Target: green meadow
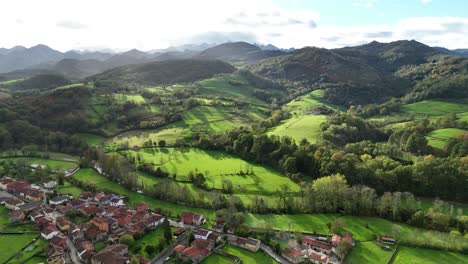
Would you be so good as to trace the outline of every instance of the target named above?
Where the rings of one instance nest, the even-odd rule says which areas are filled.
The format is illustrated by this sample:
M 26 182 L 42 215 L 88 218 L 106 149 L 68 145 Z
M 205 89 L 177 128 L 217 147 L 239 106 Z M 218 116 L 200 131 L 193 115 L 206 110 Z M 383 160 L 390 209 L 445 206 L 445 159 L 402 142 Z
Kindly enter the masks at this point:
M 287 184 L 293 192 L 299 191 L 300 187 L 294 182 L 272 169 L 244 161 L 237 157 L 222 152 L 214 151 L 209 151 L 193 148 L 184 150 L 173 148 L 154 148 L 150 149 L 142 149 L 138 151 L 125 151 L 121 153 L 127 156 L 133 156 L 137 162 L 152 164 L 155 167 L 160 167 L 171 174 L 176 174 L 178 180 L 188 180 L 189 172 L 197 170 L 199 172 L 204 173 L 207 180 L 207 185 L 218 189 L 222 188 L 223 179 L 231 181 L 236 193 L 246 193 L 271 194 L 276 192 L 281 184 Z M 240 171 L 246 172 L 254 171 L 246 175 L 240 175 Z
M 375 241 L 368 241 L 366 242 L 360 242 L 356 243 L 356 245 L 349 253 L 346 257 L 346 261 L 352 264 L 386 264 L 390 257 L 393 251 L 386 251 L 382 249 L 380 244 Z
M 68 161 L 58 160 L 47 159 L 31 157 L 22 157 L 18 158 L 1 158 L 1 160 L 12 160 L 15 162 L 18 160 L 24 160 L 29 164 L 36 164 L 49 166 L 50 169 L 56 171 L 64 171 L 71 168 L 72 169 L 77 167 L 78 165 L 77 163 Z
M 435 130 L 429 133 L 426 137 L 428 141 L 428 144 L 434 147 L 442 149 L 444 148 L 448 140 L 449 139 L 453 137 L 467 133 L 467 131 L 465 130 L 454 128 L 443 128 L 445 129 L 441 129 Z
M 426 100 L 410 104 L 404 105 L 400 109 L 404 113 L 416 116 L 425 117 L 423 116 L 434 117 L 441 116 L 446 114 L 453 113 L 463 113 L 468 112 L 468 104 L 452 102 L 443 101 L 439 100 Z
M 401 246 L 393 262 L 395 264 L 457 264 L 468 263 L 468 255 L 457 253 L 445 251 L 436 250 L 420 248 L 412 247 Z

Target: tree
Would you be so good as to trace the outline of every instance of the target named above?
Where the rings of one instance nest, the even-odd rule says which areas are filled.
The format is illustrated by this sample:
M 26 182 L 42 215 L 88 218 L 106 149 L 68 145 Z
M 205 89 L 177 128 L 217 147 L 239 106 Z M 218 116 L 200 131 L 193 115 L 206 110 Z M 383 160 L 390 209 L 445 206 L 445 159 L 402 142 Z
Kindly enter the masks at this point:
M 134 236 L 128 235 L 124 235 L 120 237 L 119 242 L 119 243 L 124 244 L 128 246 L 131 246 L 135 241 L 133 237 Z
M 163 223 L 162 228 L 163 226 L 164 233 L 164 237 L 167 243 L 169 243 L 172 239 L 172 234 L 169 222 L 168 217 L 165 217 Z
M 150 256 L 154 253 L 156 249 L 155 246 L 151 245 L 147 245 L 145 248 L 145 252 Z
M 352 248 L 353 247 L 351 243 L 349 241 L 343 240 L 338 244 L 338 245 L 336 249 L 337 253 L 339 254 L 341 258 L 344 258 L 347 254 Z
M 64 176 L 61 172 L 59 175 L 58 173 L 57 181 L 58 185 L 63 186 L 64 184 Z
M 134 254 L 131 259 L 130 264 L 139 264 L 140 263 L 138 259 Z
M 315 195 L 315 199 L 318 208 L 324 211 L 331 212 L 336 212 L 338 208 L 340 208 L 343 203 L 343 197 L 348 188 L 347 182 L 344 176 L 338 174 L 331 176 L 326 176 L 318 179 L 313 182 L 312 187 Z
M 166 145 L 166 141 L 164 140 L 159 140 L 158 145 L 160 147 L 165 147 Z

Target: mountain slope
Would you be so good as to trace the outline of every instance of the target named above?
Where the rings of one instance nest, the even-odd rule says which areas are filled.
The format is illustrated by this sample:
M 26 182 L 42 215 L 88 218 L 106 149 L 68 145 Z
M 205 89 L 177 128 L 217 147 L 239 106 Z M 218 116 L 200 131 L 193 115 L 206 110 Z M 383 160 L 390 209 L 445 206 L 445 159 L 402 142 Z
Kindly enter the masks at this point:
M 177 83 L 184 83 L 196 81 L 196 80 L 208 78 L 221 73 L 232 73 L 236 69 L 229 64 L 221 61 L 211 60 L 204 60 L 186 59 L 184 60 L 175 60 L 155 62 L 133 65 L 129 65 L 116 68 L 88 78 L 88 80 L 94 81 L 97 86 L 122 85 L 167 85 Z
M 235 42 L 233 43 L 225 43 L 205 50 L 200 53 L 199 57 L 207 59 L 217 59 L 229 61 L 253 61 L 266 58 L 277 56 L 284 54 L 284 52 L 277 50 L 264 50 L 254 45 L 244 42 Z
M 400 97 L 409 92 L 414 84 L 410 79 L 401 74 L 395 74 L 398 70 L 409 65 L 419 65 L 430 62 L 432 58 L 441 52 L 416 41 L 397 41 L 389 43 L 383 43 L 373 42 L 365 45 L 331 50 L 314 48 L 304 48 L 279 57 L 271 58 L 252 63 L 248 68 L 253 72 L 264 77 L 288 83 L 295 82 L 310 87 L 315 86 L 325 89 L 327 99 L 336 104 L 350 105 L 384 101 L 391 97 Z

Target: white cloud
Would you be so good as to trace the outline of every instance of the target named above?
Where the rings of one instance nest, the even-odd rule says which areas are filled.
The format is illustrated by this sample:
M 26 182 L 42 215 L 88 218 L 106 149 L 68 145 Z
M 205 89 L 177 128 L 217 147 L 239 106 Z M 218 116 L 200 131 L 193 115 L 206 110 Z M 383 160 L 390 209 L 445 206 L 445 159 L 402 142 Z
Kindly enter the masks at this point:
M 377 0 L 359 0 L 361 1 L 356 1 L 351 4 L 356 7 L 361 7 L 370 8 L 374 7 L 377 2 Z
M 11 47 L 17 45 L 31 46 L 41 43 L 63 51 L 74 48 L 111 48 L 122 50 L 135 48 L 147 50 L 194 42 L 212 41 L 217 43 L 240 40 L 264 43 L 271 43 L 284 48 L 292 47 L 313 46 L 332 48 L 369 42 L 373 40 L 386 41 L 401 39 L 415 39 L 431 45 L 438 45 L 454 48 L 468 47 L 468 23 L 466 18 L 446 17 L 409 18 L 397 21 L 393 24 L 372 24 L 365 26 L 337 26 L 321 23 L 320 16 L 317 12 L 301 9 L 293 9 L 276 6 L 272 0 L 239 0 L 235 1 L 205 0 L 192 1 L 176 0 L 167 1 L 157 0 L 136 0 L 132 1 L 116 0 L 82 0 L 78 1 L 48 0 L 39 1 L 31 0 L 3 0 L 1 10 L 10 10 L 0 15 L 0 31 L 2 35 L 0 46 Z M 361 1 L 363 7 L 375 5 L 376 1 Z
M 432 2 L 432 0 L 420 0 L 422 4 L 427 4 Z

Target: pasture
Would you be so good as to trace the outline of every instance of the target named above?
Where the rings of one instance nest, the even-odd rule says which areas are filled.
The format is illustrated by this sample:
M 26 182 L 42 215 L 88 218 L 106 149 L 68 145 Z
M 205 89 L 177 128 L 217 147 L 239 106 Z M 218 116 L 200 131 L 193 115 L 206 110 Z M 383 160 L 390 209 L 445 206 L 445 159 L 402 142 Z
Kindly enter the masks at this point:
M 15 162 L 19 160 L 23 160 L 28 164 L 30 165 L 35 164 L 48 166 L 52 171 L 64 171 L 68 169 L 72 169 L 78 167 L 77 163 L 68 161 L 58 160 L 47 159 L 32 157 L 21 157 L 17 158 L 4 158 L 0 159 L 1 160 L 11 160 Z
M 300 190 L 299 186 L 294 182 L 272 169 L 244 161 L 237 157 L 218 151 L 207 151 L 193 148 L 191 149 L 159 148 L 154 148 L 150 149 L 142 149 L 138 151 L 131 150 L 120 152 L 125 156 L 134 158 L 136 163 L 146 163 L 158 167 L 171 174 L 176 174 L 178 180 L 189 180 L 188 176 L 190 172 L 200 172 L 204 174 L 207 181 L 207 186 L 213 187 L 217 189 L 221 189 L 223 180 L 228 180 L 232 182 L 234 189 L 236 193 L 246 193 L 269 194 L 276 193 L 280 185 L 285 184 L 290 186 L 291 191 L 296 192 Z
M 468 263 L 468 256 L 463 254 L 445 251 L 419 248 L 411 247 L 401 246 L 393 262 L 395 264 L 440 264 L 445 263 L 449 264 L 462 263 Z
M 222 250 L 227 253 L 238 257 L 243 260 L 241 262 L 245 263 L 270 264 L 277 263 L 276 261 L 262 251 L 260 250 L 257 252 L 253 252 L 234 246 L 230 245 L 226 245 Z
M 403 105 L 400 110 L 404 113 L 420 117 L 425 117 L 423 116 L 432 117 L 441 116 L 446 114 L 453 113 L 461 113 L 468 112 L 468 104 L 452 102 L 443 101 L 439 100 L 426 100 L 410 104 Z
M 393 251 L 386 251 L 382 249 L 380 244 L 374 241 L 368 241 L 366 242 L 360 242 L 356 243 L 356 245 L 349 253 L 346 257 L 345 260 L 351 264 L 386 264 L 390 257 Z
M 76 135 L 80 136 L 79 137 L 89 145 L 91 146 L 95 146 L 104 142 L 107 138 L 99 135 L 86 133 L 81 133 Z
M 4 262 L 16 252 L 25 246 L 38 236 L 38 234 L 32 234 L 10 235 L 6 235 L 2 234 L 1 236 L 0 234 L 0 262 Z M 14 259 L 13 262 L 15 262 Z
M 301 140 L 305 138 L 311 143 L 315 143 L 319 140 L 321 132 L 320 128 L 320 124 L 327 120 L 325 115 L 302 115 L 296 116 L 294 116 L 281 122 L 281 124 L 271 129 L 268 133 L 269 135 L 286 136 L 290 137 L 296 141 L 297 143 Z
M 245 220 L 245 224 L 251 227 L 263 229 L 288 230 L 295 232 L 304 232 L 322 234 L 327 234 L 329 230 L 326 224 L 332 222 L 336 219 L 337 215 L 329 214 L 300 214 L 292 215 L 270 214 L 261 215 L 257 214 L 248 214 Z
M 462 134 L 468 132 L 465 130 L 454 128 L 445 128 L 443 129 L 438 129 L 431 132 L 426 136 L 429 145 L 438 148 L 443 149 L 450 138 L 455 137 Z

